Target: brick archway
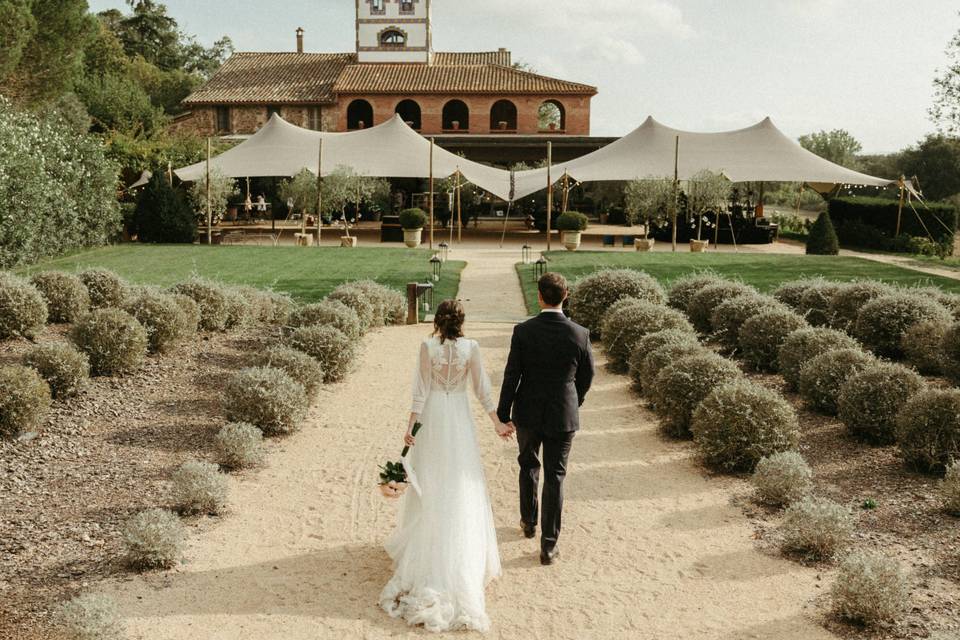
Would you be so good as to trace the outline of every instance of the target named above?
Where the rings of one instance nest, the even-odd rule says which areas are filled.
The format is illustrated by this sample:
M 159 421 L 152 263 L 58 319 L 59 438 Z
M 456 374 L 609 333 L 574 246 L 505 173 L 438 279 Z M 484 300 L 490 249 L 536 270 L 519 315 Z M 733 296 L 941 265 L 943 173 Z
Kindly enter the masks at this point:
M 347 126 L 348 130 L 354 130 L 372 127 L 374 123 L 374 114 L 373 107 L 367 100 L 361 99 L 356 99 L 349 103 L 347 110 Z
M 470 108 L 464 101 L 457 99 L 453 99 L 444 104 L 442 112 L 442 128 L 447 131 L 454 130 L 469 131 L 470 127 Z
M 518 111 L 516 105 L 510 100 L 503 99 L 496 102 L 492 105 L 490 113 L 490 129 L 492 132 L 503 131 L 516 131 L 518 123 Z
M 412 128 L 419 131 L 422 127 L 422 113 L 420 105 L 416 101 L 409 99 L 404 99 L 397 104 L 394 111 Z

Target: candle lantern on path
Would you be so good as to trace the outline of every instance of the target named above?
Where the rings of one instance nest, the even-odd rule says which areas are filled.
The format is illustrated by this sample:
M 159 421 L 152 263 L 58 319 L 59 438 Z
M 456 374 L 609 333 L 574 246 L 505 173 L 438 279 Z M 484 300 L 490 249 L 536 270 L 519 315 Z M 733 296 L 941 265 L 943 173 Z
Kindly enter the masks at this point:
M 527 265 L 530 261 L 532 246 L 524 244 L 522 248 L 522 263 Z
M 439 255 L 442 262 L 446 262 L 448 258 L 449 249 L 449 245 L 445 242 L 441 242 L 438 246 L 440 251 Z
M 538 280 L 546 273 L 547 261 L 546 257 L 542 256 L 536 261 L 534 271 L 535 275 L 535 279 Z
M 442 261 L 439 256 L 435 255 L 430 259 L 430 261 L 432 268 L 432 276 L 434 281 L 436 282 L 440 280 L 440 276 L 442 265 Z

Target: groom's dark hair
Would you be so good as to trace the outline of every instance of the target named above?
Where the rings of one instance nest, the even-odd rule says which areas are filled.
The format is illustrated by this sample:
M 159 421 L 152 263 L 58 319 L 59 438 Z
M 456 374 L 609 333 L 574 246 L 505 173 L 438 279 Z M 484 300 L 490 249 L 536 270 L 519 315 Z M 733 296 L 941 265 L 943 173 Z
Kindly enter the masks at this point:
M 548 272 L 541 277 L 538 283 L 538 290 L 545 303 L 551 306 L 558 306 L 567 298 L 568 292 L 568 286 L 565 278 L 559 273 Z

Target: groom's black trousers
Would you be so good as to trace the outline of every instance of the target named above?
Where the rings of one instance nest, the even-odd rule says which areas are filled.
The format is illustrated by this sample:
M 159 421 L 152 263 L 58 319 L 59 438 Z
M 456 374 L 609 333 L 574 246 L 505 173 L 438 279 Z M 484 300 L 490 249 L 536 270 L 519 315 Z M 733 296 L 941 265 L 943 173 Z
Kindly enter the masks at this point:
M 548 552 L 555 547 L 560 533 L 563 502 L 563 482 L 566 474 L 568 458 L 575 432 L 559 432 L 547 435 L 535 430 L 518 428 L 516 432 L 520 452 L 518 460 L 520 466 L 519 483 L 521 518 L 524 524 L 536 525 L 538 513 L 538 489 L 541 467 L 539 455 L 542 445 L 544 481 L 541 510 L 541 549 Z

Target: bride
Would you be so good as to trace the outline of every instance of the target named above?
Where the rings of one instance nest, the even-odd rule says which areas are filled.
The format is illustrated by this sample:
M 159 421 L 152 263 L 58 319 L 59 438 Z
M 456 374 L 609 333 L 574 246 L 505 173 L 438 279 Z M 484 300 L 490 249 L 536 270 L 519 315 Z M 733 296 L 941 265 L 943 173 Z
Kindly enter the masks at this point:
M 489 627 L 484 594 L 486 584 L 500 575 L 501 567 L 492 515 L 467 392 L 469 385 L 489 416 L 498 435 L 506 441 L 512 437 L 512 428 L 499 422 L 491 396 L 491 386 L 483 365 L 477 342 L 463 338 L 464 309 L 458 301 L 446 300 L 436 310 L 433 335 L 421 344 L 414 382 L 412 407 L 404 443 L 413 446 L 409 455 L 421 493 L 408 489 L 403 497 L 398 526 L 385 545 L 394 563 L 395 573 L 380 595 L 380 606 L 392 616 L 435 632 L 465 628 L 485 632 Z M 415 422 L 422 423 L 416 439 L 410 433 Z

